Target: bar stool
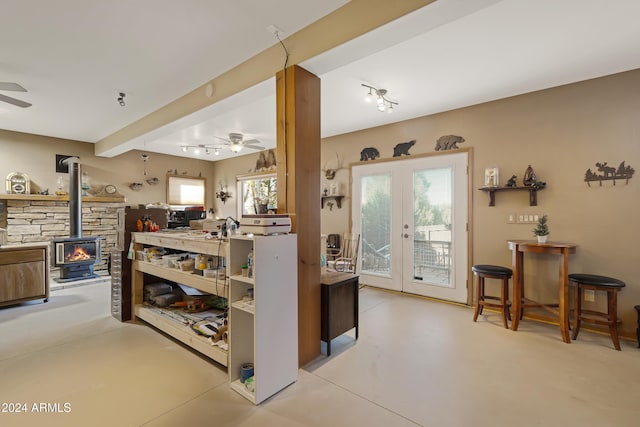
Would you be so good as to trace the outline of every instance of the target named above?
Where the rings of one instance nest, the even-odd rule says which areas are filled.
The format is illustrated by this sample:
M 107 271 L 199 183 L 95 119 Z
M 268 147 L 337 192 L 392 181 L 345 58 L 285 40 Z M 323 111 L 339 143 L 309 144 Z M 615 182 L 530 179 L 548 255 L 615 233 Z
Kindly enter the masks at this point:
M 507 320 L 510 320 L 509 307 L 509 292 L 508 288 L 509 280 L 512 276 L 512 270 L 505 267 L 490 265 L 473 265 L 472 270 L 476 279 L 476 301 L 473 321 L 476 322 L 479 314 L 481 314 L 485 306 L 500 309 L 503 317 L 503 326 L 508 329 L 508 325 Z M 501 280 L 501 293 L 499 297 L 485 295 L 485 278 Z M 500 302 L 493 303 L 486 300 L 496 300 Z
M 640 305 L 633 306 L 637 312 L 637 321 L 638 325 L 636 332 L 637 334 L 638 346 L 640 349 Z
M 625 287 L 625 283 L 617 279 L 603 276 L 588 274 L 568 274 L 569 283 L 574 286 L 574 328 L 571 339 L 576 340 L 582 322 L 608 326 L 615 349 L 619 351 L 621 350 L 619 342 L 618 331 L 617 302 L 617 294 L 619 290 Z M 607 312 L 605 313 L 587 309 L 583 309 L 581 303 L 583 296 L 584 290 L 603 291 L 607 291 Z

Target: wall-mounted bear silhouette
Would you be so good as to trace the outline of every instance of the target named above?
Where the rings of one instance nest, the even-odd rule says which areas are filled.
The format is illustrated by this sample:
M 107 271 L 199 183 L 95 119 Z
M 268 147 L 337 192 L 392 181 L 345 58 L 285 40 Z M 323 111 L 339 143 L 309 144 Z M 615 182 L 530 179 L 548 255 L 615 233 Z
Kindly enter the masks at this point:
M 372 147 L 367 147 L 362 150 L 361 153 L 360 161 L 374 160 L 375 159 L 381 156 L 379 152 L 376 148 Z
M 412 141 L 397 144 L 394 148 L 393 151 L 393 157 L 398 157 L 404 154 L 405 155 L 410 155 L 409 150 L 416 142 L 416 140 L 410 140 Z

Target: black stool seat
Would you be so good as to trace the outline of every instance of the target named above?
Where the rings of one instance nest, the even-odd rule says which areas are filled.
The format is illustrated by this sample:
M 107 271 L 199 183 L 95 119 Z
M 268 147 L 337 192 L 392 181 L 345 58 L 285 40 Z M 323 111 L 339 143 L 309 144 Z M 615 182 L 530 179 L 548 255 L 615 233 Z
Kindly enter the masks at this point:
M 605 276 L 590 274 L 568 274 L 569 283 L 574 286 L 574 327 L 572 335 L 572 339 L 576 340 L 580 329 L 582 321 L 601 325 L 608 326 L 613 343 L 616 350 L 621 350 L 618 337 L 617 296 L 618 291 L 626 286 L 623 281 L 613 278 Z M 596 291 L 605 291 L 607 294 L 607 311 L 603 312 L 582 308 L 582 302 L 585 290 Z
M 589 274 L 569 274 L 568 276 L 569 280 L 583 284 L 599 286 L 604 287 L 610 287 L 621 288 L 627 285 L 622 281 L 611 277 Z
M 508 320 L 510 320 L 509 307 L 510 307 L 509 298 L 508 282 L 512 275 L 512 270 L 505 267 L 493 265 L 473 265 L 472 270 L 477 281 L 476 290 L 476 300 L 473 321 L 477 321 L 478 314 L 482 314 L 484 306 L 501 309 L 504 327 L 508 329 Z M 485 279 L 498 279 L 501 283 L 501 288 L 500 296 L 490 296 L 485 293 Z M 493 303 L 488 300 L 494 300 L 499 302 Z
M 512 277 L 512 270 L 508 268 L 500 266 L 490 265 L 474 265 L 471 270 L 475 273 L 503 277 L 501 276 Z
M 640 305 L 635 305 L 634 308 L 637 312 L 637 322 L 638 324 L 637 331 L 638 347 L 640 347 Z

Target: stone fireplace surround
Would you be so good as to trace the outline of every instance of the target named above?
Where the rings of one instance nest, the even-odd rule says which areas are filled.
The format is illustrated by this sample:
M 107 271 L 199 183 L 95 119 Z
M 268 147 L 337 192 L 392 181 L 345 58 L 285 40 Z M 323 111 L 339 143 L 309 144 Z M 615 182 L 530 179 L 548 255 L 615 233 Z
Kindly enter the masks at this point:
M 68 196 L 35 195 L 0 194 L 0 204 L 4 205 L 0 211 L 0 228 L 7 228 L 7 245 L 34 242 L 50 242 L 55 238 L 69 237 L 70 233 L 69 217 L 70 213 Z M 106 272 L 111 251 L 115 249 L 124 250 L 124 221 L 125 203 L 123 198 L 95 197 L 82 197 L 82 236 L 102 236 L 102 260 L 93 267 L 96 272 Z M 58 269 L 54 268 L 51 275 L 56 278 Z

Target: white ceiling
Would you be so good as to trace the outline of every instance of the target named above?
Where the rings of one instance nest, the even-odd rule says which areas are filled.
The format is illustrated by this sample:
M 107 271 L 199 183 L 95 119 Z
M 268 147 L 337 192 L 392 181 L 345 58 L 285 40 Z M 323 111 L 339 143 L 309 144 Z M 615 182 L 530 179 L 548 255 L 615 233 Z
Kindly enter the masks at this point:
M 341 1 L 268 0 L 235 2 L 189 0 L 180 2 L 150 0 L 105 2 L 74 0 L 51 2 L 24 0 L 3 6 L 3 15 L 12 17 L 0 27 L 0 81 L 18 82 L 28 89 L 28 93 L 2 92 L 35 104 L 26 110 L 0 102 L 0 129 L 95 142 L 163 106 L 275 43 L 275 38 L 264 28 L 275 23 L 286 37 L 345 3 Z M 433 4 L 300 65 L 322 78 L 322 137 L 326 137 L 619 72 L 640 68 L 640 0 L 439 0 Z M 122 145 L 120 152 L 135 148 L 156 152 L 215 160 L 226 156 L 183 153 L 179 145 L 220 144 L 216 136 L 224 137 L 230 132 L 243 132 L 246 139 L 259 138 L 267 148 L 275 146 L 275 84 L 273 79 Z M 389 90 L 388 97 L 400 103 L 393 114 L 380 113 L 363 99 L 366 91 L 362 83 Z M 126 91 L 127 106 L 123 108 L 116 103 L 117 91 Z

